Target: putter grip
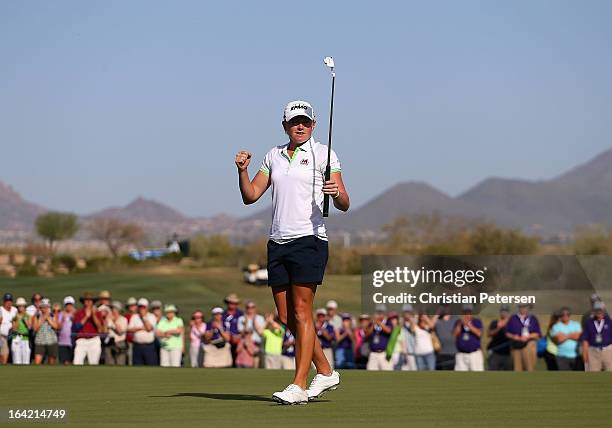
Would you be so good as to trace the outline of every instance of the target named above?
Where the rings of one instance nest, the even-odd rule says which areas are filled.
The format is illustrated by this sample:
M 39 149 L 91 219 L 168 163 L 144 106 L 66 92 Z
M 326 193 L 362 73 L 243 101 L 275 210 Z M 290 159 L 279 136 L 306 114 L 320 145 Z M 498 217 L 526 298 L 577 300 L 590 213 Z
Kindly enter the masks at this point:
M 323 217 L 328 217 L 329 215 L 329 200 L 330 198 L 328 194 L 324 194 L 323 209 Z M 331 175 L 329 162 L 326 167 L 325 174 L 325 181 L 331 180 L 330 179 L 330 175 Z

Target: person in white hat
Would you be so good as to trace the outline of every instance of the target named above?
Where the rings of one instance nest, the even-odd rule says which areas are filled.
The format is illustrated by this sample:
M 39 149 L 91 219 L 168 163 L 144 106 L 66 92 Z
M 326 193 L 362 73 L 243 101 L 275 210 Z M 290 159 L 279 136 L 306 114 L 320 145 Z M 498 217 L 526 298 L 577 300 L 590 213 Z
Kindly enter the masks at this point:
M 156 329 L 156 334 L 160 341 L 161 348 L 160 351 L 160 365 L 163 367 L 180 367 L 184 344 L 184 326 L 182 318 L 177 316 L 177 309 L 175 305 L 171 304 L 167 304 L 164 308 L 165 316 L 158 323 Z
M 212 318 L 208 324 L 209 327 L 204 335 L 204 367 L 223 368 L 232 366 L 232 358 L 230 342 L 231 338 L 231 334 L 227 330 L 223 321 L 223 316 L 224 310 L 220 307 L 214 307 L 211 311 Z
M 338 313 L 338 303 L 334 300 L 329 300 L 326 304 L 326 313 L 328 322 L 333 325 L 336 330 L 339 330 L 342 326 L 342 317 Z
M 29 342 L 30 338 L 30 331 L 32 324 L 32 320 L 26 311 L 27 302 L 24 297 L 19 297 L 16 301 L 17 312 L 13 320 L 13 338 L 11 344 L 12 364 L 30 364 L 31 351 Z
M 72 332 L 72 322 L 75 312 L 75 299 L 71 296 L 66 296 L 63 301 L 63 309 L 58 315 L 58 344 L 59 360 L 60 364 L 67 365 L 71 364 L 74 358 L 74 354 Z
M 154 314 L 148 311 L 149 303 L 146 298 L 140 298 L 137 303 L 138 309 L 137 313 L 130 318 L 128 325 L 128 331 L 133 333 L 133 365 L 144 365 L 155 366 L 159 365 L 159 354 L 157 354 L 155 347 L 155 328 L 157 320 Z
M 351 202 L 342 179 L 340 162 L 334 151 L 330 151 L 330 180 L 325 182 L 328 148 L 314 140 L 312 134 L 316 124 L 312 106 L 306 101 L 299 100 L 288 103 L 284 110 L 282 126 L 289 139 L 287 143 L 272 148 L 265 156 L 262 165 L 251 182 L 247 169 L 253 155 L 244 149 L 236 154 L 235 163 L 238 169 L 240 193 L 245 204 L 254 204 L 272 185 L 272 220 L 268 245 L 268 284 L 272 289 L 280 320 L 293 332 L 296 339 L 296 371 L 292 382 L 284 391 L 273 394 L 273 400 L 283 404 L 300 404 L 338 387 L 340 375 L 332 369 L 316 337 L 312 312 L 316 287 L 322 283 L 328 256 L 327 232 L 323 219 L 323 197 L 328 194 L 336 209 L 347 211 Z M 311 360 L 315 365 L 317 372 L 307 391 L 306 386 Z

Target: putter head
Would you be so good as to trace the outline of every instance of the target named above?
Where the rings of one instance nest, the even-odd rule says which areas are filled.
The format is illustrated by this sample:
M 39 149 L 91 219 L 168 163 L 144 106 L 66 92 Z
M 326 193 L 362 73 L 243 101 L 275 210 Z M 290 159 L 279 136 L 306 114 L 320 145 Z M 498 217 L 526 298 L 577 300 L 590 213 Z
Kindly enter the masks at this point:
M 329 56 L 327 57 L 325 57 L 324 60 L 325 65 L 333 70 L 335 66 L 334 63 L 333 57 Z

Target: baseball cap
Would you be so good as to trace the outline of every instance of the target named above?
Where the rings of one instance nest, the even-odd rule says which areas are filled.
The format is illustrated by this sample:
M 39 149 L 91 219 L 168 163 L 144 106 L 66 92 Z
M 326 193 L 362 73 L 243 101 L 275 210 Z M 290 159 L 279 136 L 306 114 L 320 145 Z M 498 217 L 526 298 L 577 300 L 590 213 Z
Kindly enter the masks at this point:
M 329 300 L 326 305 L 326 308 L 329 309 L 337 309 L 338 305 L 336 301 L 334 300 Z
M 41 301 L 39 306 L 42 307 L 48 307 L 50 306 L 50 302 L 48 298 L 43 298 Z
M 370 316 L 371 315 L 363 313 L 365 314 L 361 314 L 359 317 L 360 320 L 369 319 L 370 319 Z
M 129 306 L 136 305 L 137 303 L 137 301 L 135 297 L 129 297 L 126 302 L 126 305 Z
M 27 306 L 27 301 L 22 297 L 18 297 L 16 301 L 16 306 Z
M 121 311 L 123 310 L 123 306 L 122 302 L 116 300 L 112 302 L 112 307 L 119 311 Z
M 350 313 L 343 313 L 341 316 L 341 318 L 344 320 L 348 320 L 346 319 L 351 320 L 352 318 L 352 317 Z
M 153 309 L 162 308 L 162 302 L 158 300 L 153 300 L 152 302 L 151 300 L 150 307 Z
M 213 315 L 218 314 L 223 314 L 223 309 L 220 307 L 214 307 L 211 311 L 211 312 Z
M 171 312 L 177 312 L 177 309 L 175 305 L 171 304 L 167 304 L 164 308 L 164 312 L 166 313 Z
M 404 304 L 402 307 L 402 311 L 404 312 L 408 312 L 410 313 L 414 312 L 413 307 L 411 304 Z
M 66 296 L 63 300 L 63 304 L 64 306 L 68 304 L 75 304 L 75 300 L 74 297 L 70 296 Z
M 600 310 L 602 311 L 605 310 L 605 305 L 603 301 L 597 301 L 593 303 L 593 310 L 597 311 Z
M 320 308 L 316 310 L 316 315 L 326 315 L 327 312 L 326 311 L 324 308 Z
M 283 121 L 287 122 L 294 118 L 298 116 L 307 116 L 310 120 L 314 120 L 315 117 L 313 109 L 310 103 L 302 100 L 296 100 L 288 103 L 285 107 L 283 117 Z
M 139 300 L 138 298 L 137 305 L 139 306 L 149 307 L 149 303 L 147 299 L 145 298 L 140 298 Z
M 9 301 L 13 301 L 13 295 L 10 293 L 5 293 L 3 297 L 3 300 L 4 302 Z

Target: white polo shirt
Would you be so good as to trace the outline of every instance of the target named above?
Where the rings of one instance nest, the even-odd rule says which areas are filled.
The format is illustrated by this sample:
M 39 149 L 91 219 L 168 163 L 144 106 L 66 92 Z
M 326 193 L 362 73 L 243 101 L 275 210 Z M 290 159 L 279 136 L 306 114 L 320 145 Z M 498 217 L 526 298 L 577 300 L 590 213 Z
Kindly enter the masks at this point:
M 270 231 L 270 239 L 279 243 L 285 243 L 304 236 L 313 235 L 321 239 L 327 240 L 326 230 L 322 214 L 324 196 L 322 190 L 327 159 L 327 146 L 316 141 L 312 138 L 296 148 L 291 158 L 288 154 L 289 143 L 275 147 L 266 154 L 261 167 L 259 171 L 271 177 L 273 216 Z M 333 149 L 330 156 L 331 173 L 341 171 L 341 165 Z

